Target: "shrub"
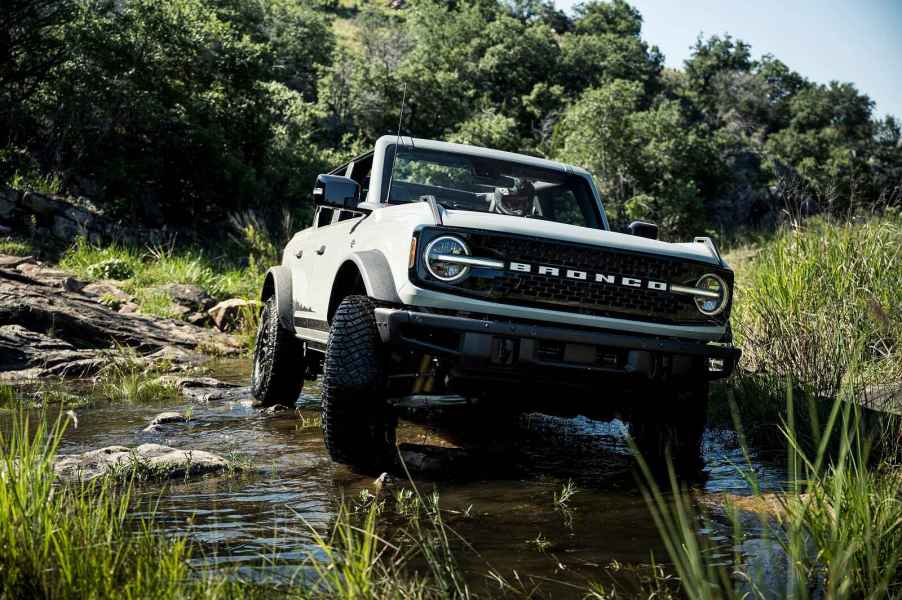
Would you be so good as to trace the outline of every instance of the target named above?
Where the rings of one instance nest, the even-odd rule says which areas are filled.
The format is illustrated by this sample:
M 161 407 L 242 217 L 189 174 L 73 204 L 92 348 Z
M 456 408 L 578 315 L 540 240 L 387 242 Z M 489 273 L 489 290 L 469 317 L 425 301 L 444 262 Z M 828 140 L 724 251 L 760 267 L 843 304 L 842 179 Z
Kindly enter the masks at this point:
M 134 274 L 134 269 L 125 261 L 120 259 L 112 258 L 88 266 L 86 272 L 90 277 L 98 279 L 106 279 L 123 280 L 131 278 Z

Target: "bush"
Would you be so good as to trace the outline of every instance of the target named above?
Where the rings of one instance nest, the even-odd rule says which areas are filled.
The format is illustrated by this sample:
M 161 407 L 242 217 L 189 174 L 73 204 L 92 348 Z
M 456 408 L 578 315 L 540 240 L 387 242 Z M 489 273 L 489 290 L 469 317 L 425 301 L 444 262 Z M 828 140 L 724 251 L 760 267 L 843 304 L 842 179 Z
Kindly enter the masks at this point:
M 86 272 L 91 277 L 97 279 L 106 279 L 123 280 L 131 278 L 134 274 L 134 269 L 125 261 L 120 259 L 112 258 L 88 266 Z

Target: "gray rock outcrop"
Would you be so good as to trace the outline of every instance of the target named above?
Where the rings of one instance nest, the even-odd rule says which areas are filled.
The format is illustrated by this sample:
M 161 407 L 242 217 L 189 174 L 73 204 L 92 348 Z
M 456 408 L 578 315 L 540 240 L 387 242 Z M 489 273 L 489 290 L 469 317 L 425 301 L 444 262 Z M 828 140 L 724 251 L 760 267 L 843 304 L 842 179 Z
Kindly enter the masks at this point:
M 13 230 L 29 231 L 37 238 L 59 245 L 69 244 L 78 237 L 83 236 L 92 243 L 112 242 L 138 244 L 162 240 L 167 233 L 160 230 L 149 230 L 126 225 L 103 214 L 86 198 L 72 198 L 30 191 L 20 191 L 0 184 L 0 222 L 11 225 Z
M 109 287 L 100 287 L 96 284 L 79 285 L 65 272 L 47 268 L 32 259 L 14 260 L 10 257 L 0 256 L 0 379 L 21 379 L 56 375 L 81 376 L 92 374 L 116 356 L 109 350 L 117 345 L 132 348 L 140 355 L 151 360 L 182 364 L 203 361 L 202 352 L 208 351 L 220 355 L 233 355 L 239 352 L 239 343 L 227 334 L 171 319 L 117 312 L 108 300 L 115 292 Z
M 84 481 L 107 475 L 125 477 L 133 475 L 147 479 L 160 479 L 197 476 L 221 472 L 229 468 L 229 462 L 222 457 L 212 453 L 200 450 L 182 450 L 158 444 L 143 444 L 134 448 L 123 446 L 112 446 L 86 452 L 81 454 L 58 457 L 54 465 L 55 473 L 62 479 Z

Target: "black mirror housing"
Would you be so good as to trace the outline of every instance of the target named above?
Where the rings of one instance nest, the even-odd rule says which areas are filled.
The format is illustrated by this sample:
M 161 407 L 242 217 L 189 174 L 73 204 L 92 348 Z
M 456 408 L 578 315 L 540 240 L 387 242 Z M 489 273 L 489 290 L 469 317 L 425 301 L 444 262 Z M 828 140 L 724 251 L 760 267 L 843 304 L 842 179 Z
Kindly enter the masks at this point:
M 319 174 L 313 192 L 313 199 L 316 206 L 325 206 L 342 209 L 354 210 L 360 202 L 360 185 L 352 179 L 347 177 L 334 175 Z
M 632 221 L 627 228 L 629 233 L 632 235 L 645 238 L 658 240 L 659 226 L 653 223 L 641 221 Z

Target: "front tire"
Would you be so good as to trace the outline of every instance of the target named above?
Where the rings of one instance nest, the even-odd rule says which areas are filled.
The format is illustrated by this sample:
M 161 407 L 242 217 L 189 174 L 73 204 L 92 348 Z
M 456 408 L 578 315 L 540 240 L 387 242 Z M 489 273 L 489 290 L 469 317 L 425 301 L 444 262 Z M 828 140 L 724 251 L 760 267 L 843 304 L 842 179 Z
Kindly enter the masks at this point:
M 708 382 L 702 382 L 674 388 L 670 386 L 656 386 L 634 407 L 629 416 L 630 434 L 636 447 L 653 473 L 666 474 L 669 460 L 676 474 L 683 477 L 691 477 L 699 474 L 703 466 L 702 445 L 707 419 Z
M 305 367 L 302 346 L 293 333 L 282 328 L 279 322 L 275 296 L 271 296 L 264 302 L 257 333 L 254 356 L 252 378 L 252 393 L 256 406 L 267 407 L 279 404 L 293 407 L 302 390 Z
M 395 435 L 396 419 L 385 402 L 386 379 L 386 359 L 375 321 L 374 306 L 371 298 L 356 295 L 345 298 L 337 309 L 332 321 L 324 364 L 322 384 L 322 425 L 325 445 L 332 459 L 337 462 L 365 468 L 381 468 L 393 462 L 396 449 Z

